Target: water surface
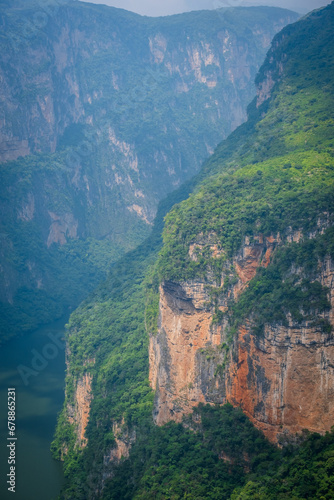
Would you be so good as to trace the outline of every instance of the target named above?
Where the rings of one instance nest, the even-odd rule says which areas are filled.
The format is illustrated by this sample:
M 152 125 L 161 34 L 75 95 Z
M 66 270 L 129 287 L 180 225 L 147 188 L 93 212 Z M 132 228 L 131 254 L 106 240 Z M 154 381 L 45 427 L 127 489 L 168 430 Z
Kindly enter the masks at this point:
M 57 417 L 64 400 L 65 357 L 63 336 L 66 317 L 23 337 L 13 339 L 5 345 L 0 348 L 0 494 L 1 500 L 13 499 L 18 500 L 52 500 L 56 499 L 64 482 L 61 463 L 53 460 L 50 451 L 50 445 L 53 438 Z M 8 457 L 7 402 L 7 388 L 16 388 L 16 470 L 16 490 L 15 494 L 8 491 L 7 476 L 9 472 Z

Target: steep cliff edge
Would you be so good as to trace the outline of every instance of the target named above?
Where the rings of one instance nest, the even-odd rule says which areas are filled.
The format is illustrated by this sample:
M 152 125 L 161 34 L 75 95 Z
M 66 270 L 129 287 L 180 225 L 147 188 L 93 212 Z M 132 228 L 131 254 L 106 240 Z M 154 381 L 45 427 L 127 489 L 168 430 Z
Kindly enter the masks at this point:
M 86 372 L 77 382 L 74 397 L 74 402 L 73 406 L 68 403 L 67 411 L 69 422 L 74 427 L 77 438 L 77 445 L 84 448 L 87 444 L 87 440 L 85 433 L 89 419 L 91 399 L 92 399 L 92 377 Z
M 223 404 L 227 402 L 240 407 L 256 426 L 272 441 L 283 440 L 285 434 L 295 435 L 305 429 L 315 432 L 329 431 L 333 424 L 334 337 L 331 331 L 323 331 L 320 325 L 316 327 L 305 321 L 299 323 L 288 317 L 288 326 L 280 324 L 267 324 L 262 335 L 253 334 L 252 318 L 244 318 L 233 339 L 230 338 L 230 326 L 228 320 L 215 323 L 211 303 L 209 281 L 183 282 L 179 284 L 164 281 L 160 290 L 159 321 L 158 334 L 150 337 L 150 381 L 156 393 L 155 406 L 155 421 L 159 426 L 171 420 L 179 422 L 200 403 Z M 227 318 L 232 300 L 236 301 L 256 273 L 258 267 L 270 265 L 269 257 L 278 243 L 277 238 L 260 238 L 258 243 L 244 246 L 228 268 L 234 267 L 236 275 L 235 284 L 219 295 L 218 308 Z M 318 263 L 317 281 L 327 288 L 330 308 L 320 316 L 333 327 L 334 268 L 332 259 L 328 257 Z
M 159 266 L 161 284 L 160 291 L 158 331 L 150 336 L 150 379 L 152 388 L 156 391 L 154 417 L 159 426 L 171 420 L 178 422 L 199 403 L 222 404 L 228 402 L 240 407 L 251 420 L 270 440 L 282 442 L 305 429 L 323 433 L 330 430 L 334 422 L 333 389 L 334 372 L 333 301 L 333 177 L 332 76 L 333 58 L 328 52 L 333 45 L 328 34 L 333 24 L 334 4 L 283 30 L 275 39 L 257 79 L 258 94 L 250 109 L 250 123 L 229 139 L 237 152 L 231 151 L 228 140 L 209 162 L 209 168 L 225 165 L 226 173 L 213 176 L 186 201 L 173 209 L 167 217 Z M 325 83 L 321 83 L 321 64 L 326 64 Z M 307 77 L 303 74 L 307 60 L 313 60 Z M 315 38 L 306 39 L 312 24 Z

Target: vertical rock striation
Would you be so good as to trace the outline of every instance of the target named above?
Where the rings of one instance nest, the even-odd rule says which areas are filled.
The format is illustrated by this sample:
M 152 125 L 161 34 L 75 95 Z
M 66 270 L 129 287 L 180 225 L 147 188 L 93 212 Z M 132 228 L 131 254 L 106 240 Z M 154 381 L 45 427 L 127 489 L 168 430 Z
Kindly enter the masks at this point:
M 77 437 L 77 443 L 79 447 L 84 448 L 87 444 L 87 439 L 85 435 L 86 428 L 89 420 L 90 411 L 90 407 L 92 399 L 92 377 L 89 373 L 85 373 L 77 382 L 73 403 L 68 405 L 67 410 L 68 419 L 70 423 L 75 425 L 75 430 Z
M 222 404 L 228 401 L 234 405 L 239 406 L 257 427 L 272 441 L 282 440 L 286 434 L 293 435 L 305 429 L 316 432 L 325 432 L 333 426 L 334 406 L 334 339 L 332 333 L 327 333 L 305 321 L 298 324 L 288 317 L 288 326 L 273 324 L 266 325 L 263 337 L 253 334 L 251 317 L 239 329 L 230 346 L 227 350 L 229 328 L 226 319 L 219 325 L 214 323 L 209 294 L 210 283 L 198 281 L 178 283 L 163 282 L 160 289 L 159 322 L 158 334 L 150 337 L 150 382 L 156 393 L 154 416 L 157 424 L 161 425 L 171 420 L 179 421 L 199 403 Z M 236 282 L 219 300 L 220 311 L 227 311 L 230 298 L 237 299 L 254 276 L 259 266 L 268 266 L 270 257 L 282 240 L 279 235 L 264 238 L 260 235 L 255 242 L 250 244 L 247 238 L 239 254 L 226 267 L 233 265 L 237 276 Z M 331 308 L 324 316 L 334 328 L 334 263 L 328 256 L 319 266 L 317 279 L 327 288 Z M 300 233 L 288 237 L 297 240 Z

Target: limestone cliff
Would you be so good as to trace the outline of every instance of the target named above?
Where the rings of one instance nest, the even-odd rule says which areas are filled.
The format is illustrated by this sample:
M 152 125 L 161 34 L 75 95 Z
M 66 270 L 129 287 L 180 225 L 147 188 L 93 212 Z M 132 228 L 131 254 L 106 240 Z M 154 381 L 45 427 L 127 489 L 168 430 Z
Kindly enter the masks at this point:
M 38 152 L 55 152 L 69 126 L 79 123 L 98 127 L 102 118 L 114 114 L 112 123 L 117 126 L 116 136 L 125 134 L 125 140 L 129 143 L 129 134 L 117 123 L 120 112 L 129 118 L 135 111 L 147 120 L 151 110 L 139 104 L 157 100 L 153 94 L 161 87 L 169 94 L 167 103 L 174 111 L 177 99 L 192 94 L 197 84 L 202 84 L 204 89 L 213 89 L 205 96 L 202 106 L 223 132 L 213 137 L 214 127 L 205 139 L 208 148 L 203 157 L 225 136 L 245 119 L 245 108 L 254 92 L 253 79 L 274 35 L 297 17 L 294 13 L 280 9 L 272 9 L 264 20 L 261 8 L 257 13 L 241 11 L 225 17 L 209 11 L 200 17 L 193 13 L 175 16 L 173 20 L 177 29 L 166 19 L 145 21 L 140 16 L 123 11 L 66 0 L 60 0 L 51 8 L 47 5 L 13 5 L 12 9 L 2 7 L 0 12 L 4 36 L 1 41 L 2 47 L 0 62 L 1 100 L 2 109 L 0 117 L 0 160 L 6 161 Z M 196 109 L 196 101 L 192 99 L 183 107 L 185 113 L 189 104 L 191 114 L 204 113 L 204 109 Z M 130 39 L 123 25 L 133 24 L 134 41 Z M 170 162 L 161 155 L 154 160 L 168 167 Z M 173 153 L 166 144 L 164 149 L 167 156 Z M 207 23 L 211 24 L 209 37 L 205 35 L 208 30 Z M 197 25 L 194 31 L 191 25 L 194 21 Z M 220 84 L 223 77 L 225 90 Z M 154 152 L 159 155 L 160 148 Z
M 315 432 L 323 432 L 330 429 L 333 424 L 334 406 L 334 339 L 332 333 L 327 333 L 305 321 L 298 324 L 288 317 L 288 327 L 281 324 L 267 324 L 263 336 L 255 335 L 252 329 L 252 318 L 248 318 L 230 342 L 228 320 L 224 319 L 220 324 L 215 324 L 213 310 L 210 306 L 210 281 L 202 281 L 174 283 L 164 282 L 160 287 L 159 324 L 158 334 L 150 337 L 150 377 L 152 388 L 156 390 L 155 411 L 155 421 L 160 425 L 172 420 L 179 421 L 200 402 L 222 404 L 228 401 L 234 405 L 239 406 L 258 428 L 272 441 L 283 440 L 285 434 L 294 435 L 306 428 Z M 300 241 L 300 232 L 289 233 L 284 239 L 280 235 L 264 238 L 260 234 L 253 244 L 246 239 L 242 248 L 233 261 L 226 263 L 221 282 L 222 286 L 227 275 L 234 269 L 236 278 L 234 283 L 219 299 L 219 309 L 227 313 L 231 299 L 237 300 L 260 266 L 268 266 L 276 248 L 291 240 Z M 334 262 L 328 257 L 319 264 L 317 279 L 327 288 L 331 308 L 325 316 L 334 328 Z

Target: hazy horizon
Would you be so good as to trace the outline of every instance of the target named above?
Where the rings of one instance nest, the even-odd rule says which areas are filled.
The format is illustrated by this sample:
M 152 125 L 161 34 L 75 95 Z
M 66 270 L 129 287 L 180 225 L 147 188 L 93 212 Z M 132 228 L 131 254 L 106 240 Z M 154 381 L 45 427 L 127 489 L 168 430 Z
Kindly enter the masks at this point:
M 223 7 L 254 6 L 268 6 L 279 7 L 289 9 L 297 12 L 303 14 L 331 3 L 331 1 L 325 0 L 259 0 L 255 1 L 247 0 L 170 0 L 167 2 L 163 0 L 83 0 L 82 1 L 98 4 L 102 4 L 125 9 L 142 15 L 153 16 L 151 17 L 170 15 L 194 10 L 209 9 L 215 9 Z

